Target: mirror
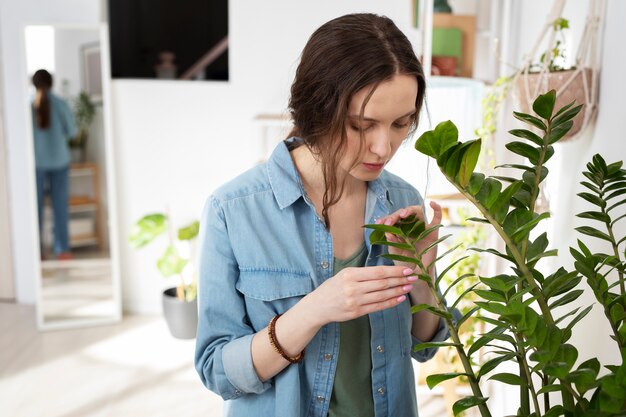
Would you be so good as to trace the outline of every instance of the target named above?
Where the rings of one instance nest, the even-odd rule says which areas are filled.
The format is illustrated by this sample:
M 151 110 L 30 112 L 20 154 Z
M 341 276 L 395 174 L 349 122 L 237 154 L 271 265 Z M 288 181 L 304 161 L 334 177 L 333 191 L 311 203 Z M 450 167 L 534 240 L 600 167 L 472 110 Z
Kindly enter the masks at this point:
M 38 324 L 41 329 L 63 328 L 117 321 L 121 316 L 119 285 L 117 274 L 117 252 L 114 248 L 114 224 L 110 207 L 114 207 L 112 149 L 107 123 L 108 115 L 106 88 L 108 84 L 106 27 L 55 25 L 29 25 L 24 28 L 26 94 L 31 107 L 28 130 L 31 134 L 34 176 L 33 193 L 37 200 L 36 222 L 38 226 L 40 274 L 37 280 L 38 302 Z

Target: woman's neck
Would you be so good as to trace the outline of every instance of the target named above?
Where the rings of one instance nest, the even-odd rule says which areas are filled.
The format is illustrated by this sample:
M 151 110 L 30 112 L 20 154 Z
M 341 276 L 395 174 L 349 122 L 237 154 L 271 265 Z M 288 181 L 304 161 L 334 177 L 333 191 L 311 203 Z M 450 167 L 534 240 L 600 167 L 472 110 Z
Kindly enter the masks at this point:
M 314 200 L 323 197 L 326 187 L 324 180 L 321 163 L 306 145 L 301 145 L 291 151 L 292 158 L 304 185 L 305 190 Z M 353 177 L 346 172 L 339 168 L 337 172 L 337 180 L 339 185 L 345 179 L 345 183 L 342 197 L 346 198 L 362 192 L 366 187 L 366 183 Z

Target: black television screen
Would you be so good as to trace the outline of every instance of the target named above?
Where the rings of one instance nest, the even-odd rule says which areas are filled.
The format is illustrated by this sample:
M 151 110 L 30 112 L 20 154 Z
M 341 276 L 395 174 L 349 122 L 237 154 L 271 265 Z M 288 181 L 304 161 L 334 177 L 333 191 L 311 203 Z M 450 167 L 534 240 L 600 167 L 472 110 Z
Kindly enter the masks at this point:
M 229 80 L 228 61 L 228 0 L 108 0 L 111 64 L 112 78 L 144 78 L 198 80 Z

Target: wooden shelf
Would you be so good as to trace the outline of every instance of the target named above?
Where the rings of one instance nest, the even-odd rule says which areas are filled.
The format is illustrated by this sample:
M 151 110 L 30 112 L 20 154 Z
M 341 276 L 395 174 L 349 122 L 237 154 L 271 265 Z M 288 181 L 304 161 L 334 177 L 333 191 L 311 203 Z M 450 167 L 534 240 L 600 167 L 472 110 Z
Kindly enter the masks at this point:
M 73 163 L 70 167 L 70 197 L 68 203 L 70 216 L 70 229 L 73 220 L 75 225 L 74 235 L 70 230 L 70 247 L 90 246 L 94 245 L 101 249 L 103 244 L 102 234 L 100 196 L 99 183 L 98 177 L 99 173 L 98 164 L 91 162 L 84 163 Z M 76 188 L 80 188 L 80 193 L 76 192 Z M 72 192 L 72 185 L 76 187 Z M 82 226 L 79 222 L 83 222 Z

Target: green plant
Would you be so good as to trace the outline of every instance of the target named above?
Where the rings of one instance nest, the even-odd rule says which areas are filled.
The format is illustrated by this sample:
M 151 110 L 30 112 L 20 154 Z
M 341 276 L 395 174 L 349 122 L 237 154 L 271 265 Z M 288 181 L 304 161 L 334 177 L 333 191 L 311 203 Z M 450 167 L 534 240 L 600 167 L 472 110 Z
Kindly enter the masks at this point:
M 581 182 L 590 192 L 578 194 L 597 208 L 578 215 L 603 224 L 604 232 L 588 225 L 575 229 L 584 235 L 610 242 L 612 254 L 592 253 L 582 241 L 570 251 L 575 260 L 575 270 L 569 271 L 562 267 L 546 272 L 536 266 L 543 257 L 557 256 L 557 250 L 550 249 L 546 232 L 538 234 L 535 229 L 540 222 L 551 215 L 547 212 L 535 212 L 540 185 L 549 173 L 545 165 L 554 153 L 554 145 L 572 128 L 572 120 L 582 108 L 571 103 L 555 112 L 556 94 L 554 90 L 536 98 L 533 104 L 534 115 L 514 112 L 515 118 L 537 129 L 539 134 L 527 129 L 516 129 L 509 132 L 521 140 L 506 144 L 508 150 L 527 159 L 527 164 L 502 165 L 521 173 L 516 177 L 490 176 L 475 171 L 482 139 L 459 142 L 457 128 L 449 121 L 422 135 L 415 143 L 416 150 L 435 159 L 444 175 L 480 212 L 481 216 L 471 220 L 487 224 L 502 239 L 505 249 L 473 248 L 481 254 L 498 256 L 510 264 L 511 270 L 491 277 L 479 276 L 480 284 L 473 284 L 446 306 L 445 297 L 466 279 L 465 275 L 458 276 L 442 294 L 437 291 L 442 279 L 459 260 L 453 262 L 439 274 L 434 282 L 428 275 L 419 272 L 418 278 L 426 282 L 437 300 L 436 307 L 425 304 L 413 306 L 412 312 L 427 310 L 445 319 L 451 334 L 451 342 L 424 343 L 414 348 L 454 346 L 463 367 L 462 371 L 428 376 L 427 383 L 431 388 L 443 381 L 462 376 L 467 378 L 473 394 L 453 404 L 454 415 L 477 405 L 482 417 L 492 416 L 480 383 L 486 379 L 519 387 L 520 398 L 517 416 L 626 416 L 626 305 L 624 244 L 626 237 L 615 236 L 615 224 L 626 216 L 617 212 L 626 205 L 626 173 L 621 162 L 606 164 L 601 156 L 596 155 L 583 174 L 589 180 Z M 572 308 L 568 307 L 585 291 L 577 287 L 584 276 L 603 310 L 613 332 L 612 336 L 621 354 L 621 363 L 605 365 L 606 373 L 602 374 L 599 359 L 592 358 L 577 364 L 578 350 L 570 341 L 574 326 L 588 314 L 592 306 Z M 423 222 L 415 221 L 401 226 L 365 225 L 374 230 L 371 235 L 372 243 L 399 247 L 412 252 L 412 256 L 382 255 L 390 259 L 414 263 L 417 271 L 428 271 L 432 265 L 422 265 L 422 253 L 415 252 L 414 243 L 436 228 L 426 229 Z M 476 316 L 479 309 L 482 313 L 478 318 L 491 327 L 466 349 L 459 337 L 459 328 L 466 321 Z M 456 319 L 453 311 L 470 293 L 480 299 L 460 319 Z M 482 349 L 487 350 L 488 358 L 476 372 L 471 365 L 471 358 Z M 514 362 L 518 373 L 494 371 L 504 362 Z M 398 242 L 388 242 L 386 232 L 400 238 Z M 437 258 L 438 260 L 455 251 L 454 247 Z M 558 403 L 553 403 L 555 394 L 560 396 Z M 435 244 L 448 238 L 443 235 Z
M 163 253 L 157 261 L 157 267 L 163 277 L 165 278 L 177 276 L 179 281 L 176 287 L 176 294 L 178 299 L 182 301 L 193 301 L 196 297 L 197 289 L 195 271 L 191 283 L 186 284 L 184 279 L 183 272 L 191 261 L 190 256 L 183 256 L 175 241 L 173 230 L 169 224 L 167 214 L 156 213 L 147 215 L 138 220 L 134 226 L 130 234 L 129 239 L 130 244 L 135 248 L 141 248 L 152 242 L 160 235 L 167 234 L 168 238 L 168 244 Z M 177 234 L 177 239 L 179 243 L 185 242 L 189 244 L 197 237 L 199 230 L 199 221 L 194 221 L 189 225 L 179 228 Z M 192 248 L 188 248 L 190 253 Z
M 74 105 L 73 107 L 75 120 L 78 128 L 78 131 L 76 137 L 70 139 L 68 143 L 71 148 L 85 148 L 88 135 L 88 130 L 95 116 L 96 109 L 89 95 L 85 91 L 81 91 L 78 96 L 74 101 Z

